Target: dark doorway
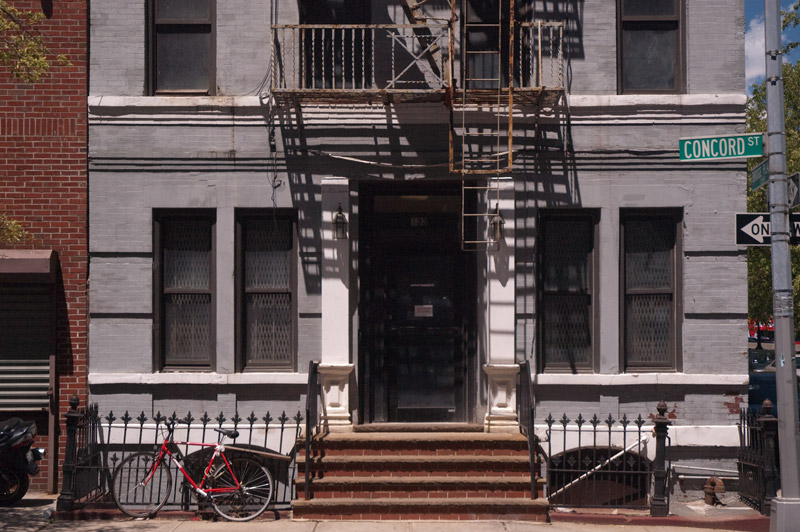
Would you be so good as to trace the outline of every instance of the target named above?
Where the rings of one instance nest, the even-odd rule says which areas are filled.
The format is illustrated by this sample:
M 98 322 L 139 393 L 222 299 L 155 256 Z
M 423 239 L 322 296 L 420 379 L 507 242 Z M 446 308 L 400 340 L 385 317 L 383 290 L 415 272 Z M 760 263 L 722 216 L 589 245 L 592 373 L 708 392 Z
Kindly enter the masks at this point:
M 470 377 L 474 372 L 474 306 L 475 262 L 472 254 L 461 250 L 460 239 L 461 193 L 457 186 L 404 184 L 400 186 L 362 186 L 360 193 L 360 268 L 361 276 L 360 335 L 361 409 L 363 422 L 471 422 L 475 385 Z

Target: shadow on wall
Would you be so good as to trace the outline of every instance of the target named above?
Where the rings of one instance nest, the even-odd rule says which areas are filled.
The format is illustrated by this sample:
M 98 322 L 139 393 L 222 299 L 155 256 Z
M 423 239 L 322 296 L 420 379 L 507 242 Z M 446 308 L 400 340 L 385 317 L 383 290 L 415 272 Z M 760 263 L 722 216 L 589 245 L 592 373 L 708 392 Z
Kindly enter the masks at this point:
M 570 117 L 562 99 L 552 114 L 544 114 L 538 111 L 522 119 L 515 120 L 515 147 L 516 225 L 515 230 L 517 249 L 515 269 L 517 278 L 516 291 L 518 304 L 516 312 L 518 337 L 516 359 L 521 361 L 534 356 L 537 320 L 536 312 L 537 276 L 536 259 L 538 252 L 538 222 L 539 210 L 543 208 L 577 208 L 582 206 L 582 197 L 575 155 L 572 142 Z
M 518 3 L 524 7 L 518 9 L 518 17 L 520 17 L 520 11 L 524 9 L 526 17 L 531 18 L 527 13 L 532 13 L 533 20 L 560 22 L 565 23 L 565 53 L 569 59 L 585 59 L 583 32 L 584 6 L 585 0 L 532 0 L 528 3 L 523 0 Z
M 52 18 L 53 14 L 53 4 L 52 0 L 41 0 L 41 8 L 43 13 L 47 19 Z

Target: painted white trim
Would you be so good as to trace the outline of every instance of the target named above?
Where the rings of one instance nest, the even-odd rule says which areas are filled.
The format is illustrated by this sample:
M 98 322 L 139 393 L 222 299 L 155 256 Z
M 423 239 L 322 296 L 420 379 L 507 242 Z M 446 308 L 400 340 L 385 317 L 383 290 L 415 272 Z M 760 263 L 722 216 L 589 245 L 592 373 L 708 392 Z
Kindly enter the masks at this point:
M 742 94 L 694 94 L 690 95 L 572 95 L 568 96 L 570 121 L 577 125 L 718 125 L 729 124 L 744 125 L 746 96 Z M 173 126 L 187 125 L 230 126 L 262 126 L 266 119 L 264 115 L 269 104 L 257 96 L 211 97 L 167 97 L 89 96 L 89 126 L 113 125 L 126 126 L 146 125 Z M 341 126 L 388 125 L 399 126 L 400 121 L 395 113 L 386 114 L 384 105 L 304 105 L 303 118 L 305 126 L 326 125 L 334 122 Z M 444 105 L 435 103 L 411 103 L 402 105 L 404 124 L 424 124 L 446 122 L 448 114 Z M 537 114 L 540 121 L 559 120 L 550 110 Z M 514 113 L 515 119 L 524 121 L 529 115 L 524 108 L 517 108 Z
M 747 99 L 744 93 L 712 94 L 654 95 L 590 95 L 568 94 L 567 97 L 570 108 L 588 107 L 682 107 L 718 105 L 745 106 Z M 270 104 L 258 95 L 244 96 L 201 96 L 195 97 L 133 96 L 97 95 L 87 97 L 88 107 L 104 107 L 183 108 L 188 110 L 203 111 L 212 108 L 222 109 L 256 107 L 260 108 Z M 346 106 L 352 110 L 360 108 L 384 111 L 384 105 L 354 105 Z M 308 106 L 330 110 L 332 106 Z
M 121 385 L 125 384 L 146 385 L 184 384 L 203 385 L 232 385 L 267 384 L 306 384 L 308 380 L 308 374 L 302 373 L 254 372 L 231 374 L 192 372 L 171 372 L 167 373 L 89 373 L 88 378 L 89 385 Z
M 583 107 L 635 107 L 639 108 L 654 107 L 683 107 L 721 105 L 738 106 L 745 106 L 747 99 L 746 95 L 742 93 L 730 93 L 726 94 L 696 94 L 662 95 L 647 94 L 633 95 L 585 95 L 571 94 L 567 96 L 570 108 Z
M 746 386 L 749 382 L 749 376 L 745 374 L 696 374 L 674 373 L 643 373 L 639 374 L 619 374 L 613 375 L 591 374 L 535 374 L 532 379 L 534 385 L 583 386 L 623 386 L 644 385 L 653 386 L 657 385 L 692 386 Z
M 102 96 L 88 96 L 87 101 L 89 107 L 100 107 L 119 108 L 123 107 L 164 108 L 181 108 L 190 111 L 205 111 L 214 108 L 222 110 L 233 108 L 261 107 L 267 104 L 258 96 L 173 96 L 126 96 L 104 95 Z

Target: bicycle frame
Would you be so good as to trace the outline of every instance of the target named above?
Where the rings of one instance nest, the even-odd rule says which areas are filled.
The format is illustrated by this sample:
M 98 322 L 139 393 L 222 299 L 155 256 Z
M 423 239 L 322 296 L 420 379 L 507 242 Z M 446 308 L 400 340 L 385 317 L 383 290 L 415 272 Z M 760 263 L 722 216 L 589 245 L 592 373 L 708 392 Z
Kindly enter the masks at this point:
M 227 493 L 238 490 L 241 485 L 239 480 L 234 473 L 224 451 L 226 446 L 221 442 L 226 435 L 220 434 L 218 443 L 211 443 L 180 441 L 175 441 L 173 437 L 174 427 L 170 426 L 167 436 L 162 442 L 159 452 L 158 458 L 154 460 L 147 477 L 141 485 L 148 485 L 166 455 L 189 482 L 193 490 L 204 496 L 210 496 L 217 493 Z M 201 447 L 214 447 L 214 452 L 211 456 L 209 462 L 204 471 L 203 477 L 198 485 L 184 468 L 180 460 L 175 456 L 169 446 L 173 445 L 187 445 Z M 221 457 L 228 471 L 235 482 L 235 486 L 231 486 L 215 488 L 206 488 L 205 484 L 212 467 L 217 457 Z

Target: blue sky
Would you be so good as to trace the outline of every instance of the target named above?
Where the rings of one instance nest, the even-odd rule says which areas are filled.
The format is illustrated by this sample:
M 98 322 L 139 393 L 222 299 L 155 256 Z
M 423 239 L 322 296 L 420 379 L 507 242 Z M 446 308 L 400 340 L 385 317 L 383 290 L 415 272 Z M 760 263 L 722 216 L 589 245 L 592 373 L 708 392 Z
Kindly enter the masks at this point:
M 749 95 L 751 85 L 763 81 L 765 64 L 764 55 L 764 0 L 745 0 L 745 16 L 746 22 L 745 45 L 745 59 L 746 79 Z M 800 26 L 784 34 L 784 40 L 791 40 L 796 41 L 800 40 Z M 796 49 L 787 59 L 793 63 L 800 59 L 800 49 Z M 781 0 L 782 9 L 787 9 L 798 0 Z

